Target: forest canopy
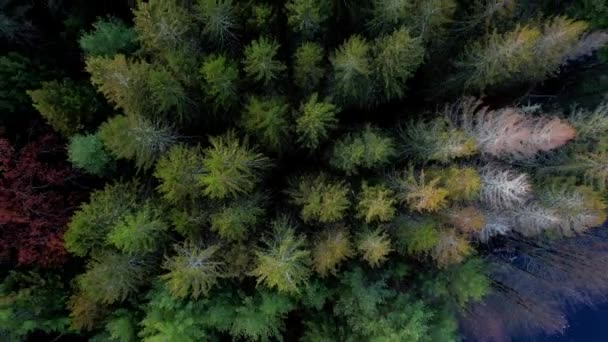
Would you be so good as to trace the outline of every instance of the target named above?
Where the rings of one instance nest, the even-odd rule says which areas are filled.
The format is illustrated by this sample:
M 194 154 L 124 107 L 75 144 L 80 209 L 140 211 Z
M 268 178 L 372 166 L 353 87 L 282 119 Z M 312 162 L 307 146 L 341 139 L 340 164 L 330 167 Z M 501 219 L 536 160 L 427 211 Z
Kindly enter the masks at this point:
M 516 336 L 564 332 L 566 309 L 600 301 L 608 291 L 608 228 L 604 226 L 608 210 L 608 6 L 604 1 L 384 0 L 288 0 L 284 1 L 186 0 L 110 1 L 101 5 L 80 1 L 7 2 L 0 2 L 0 41 L 6 46 L 0 59 L 0 340 L 181 341 L 460 341 L 508 341 Z

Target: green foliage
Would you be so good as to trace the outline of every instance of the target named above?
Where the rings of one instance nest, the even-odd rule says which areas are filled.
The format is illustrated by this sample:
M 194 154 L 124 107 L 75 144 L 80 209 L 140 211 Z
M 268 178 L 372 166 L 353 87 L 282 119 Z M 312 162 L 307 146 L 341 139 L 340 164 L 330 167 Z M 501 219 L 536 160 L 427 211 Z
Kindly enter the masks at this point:
M 217 232 L 220 237 L 225 240 L 242 240 L 247 238 L 249 230 L 254 227 L 259 222 L 265 211 L 262 205 L 264 197 L 258 194 L 251 195 L 253 196 L 238 199 L 224 206 L 210 216 L 210 227 L 212 231 Z
M 245 49 L 244 69 L 248 77 L 258 82 L 262 82 L 266 86 L 280 77 L 280 74 L 286 70 L 286 66 L 276 58 L 280 46 L 276 41 L 272 41 L 265 37 L 263 37 L 251 42 Z
M 283 149 L 289 137 L 290 129 L 290 123 L 288 120 L 288 114 L 289 106 L 283 99 L 274 97 L 273 98 L 263 99 L 255 97 L 251 97 L 245 107 L 241 122 L 243 129 L 247 132 L 258 138 L 261 143 L 272 151 L 279 151 Z
M 159 159 L 156 165 L 154 176 L 160 180 L 157 190 L 162 194 L 163 198 L 170 203 L 183 203 L 188 201 L 192 201 L 200 197 L 201 188 L 198 182 L 198 178 L 202 173 L 202 154 L 199 147 L 189 147 L 181 145 L 175 145 Z
M 336 276 L 337 272 L 337 268 L 340 263 L 350 258 L 354 255 L 354 252 L 349 233 L 343 229 L 334 229 L 330 230 L 326 230 L 320 233 L 315 244 L 312 252 L 315 270 L 320 276 L 325 277 L 330 273 Z
M 341 295 L 334 308 L 334 314 L 346 317 L 346 323 L 350 329 L 349 335 L 357 340 L 376 341 L 430 341 L 428 336 L 432 329 L 432 323 L 433 311 L 422 303 L 390 289 L 385 278 L 377 278 L 373 281 L 367 278 L 361 268 L 355 268 L 354 270 L 344 275 L 341 280 L 342 286 Z M 453 336 L 448 340 L 454 340 Z
M 357 211 L 357 216 L 362 219 L 367 223 L 370 223 L 374 221 L 379 221 L 383 222 L 392 220 L 396 213 L 396 209 L 393 207 L 396 202 L 393 196 L 393 192 L 389 189 L 382 185 L 368 186 L 367 183 L 363 183 L 362 186 L 361 191 L 358 196 Z
M 403 28 L 394 32 L 389 35 L 379 38 L 375 42 L 375 54 L 373 63 L 375 71 L 374 74 L 379 77 L 382 88 L 383 98 L 387 100 L 398 99 L 403 98 L 407 80 L 411 78 L 418 67 L 422 64 L 424 55 L 424 49 L 420 40 L 412 37 L 406 29 Z
M 312 95 L 307 102 L 300 105 L 299 116 L 296 120 L 296 131 L 298 135 L 298 142 L 308 149 L 316 149 L 322 142 L 328 138 L 329 131 L 335 128 L 338 121 L 336 117 L 337 107 L 329 102 L 319 102 L 317 93 Z
M 399 217 L 396 223 L 396 229 L 397 245 L 401 253 L 419 255 L 429 253 L 439 242 L 439 237 L 440 233 L 438 229 L 437 230 L 438 224 L 433 218 L 424 218 L 420 220 L 407 217 Z
M 172 295 L 181 298 L 190 296 L 195 299 L 201 296 L 207 296 L 212 287 L 218 282 L 218 278 L 222 277 L 222 272 L 223 263 L 217 260 L 217 254 L 219 246 L 215 245 L 205 248 L 192 244 L 186 244 L 175 246 L 177 254 L 167 258 L 163 266 L 168 272 L 160 277 L 167 282 L 167 287 Z
M 53 128 L 65 136 L 69 136 L 84 128 L 93 121 L 93 117 L 99 106 L 94 92 L 87 86 L 75 82 L 67 78 L 60 81 L 43 82 L 41 88 L 36 90 L 31 90 L 26 93 L 32 98 L 33 105 Z
M 369 229 L 358 235 L 357 249 L 362 256 L 364 260 L 368 262 L 371 267 L 377 267 L 386 261 L 389 253 L 393 251 L 391 244 L 390 238 L 382 228 L 377 228 L 373 230 Z
M 305 222 L 316 221 L 323 223 L 331 223 L 343 219 L 350 205 L 349 194 L 350 190 L 347 184 L 343 181 L 337 182 L 332 181 L 324 174 L 320 174 L 316 176 L 309 175 L 300 177 L 296 182 L 291 183 L 291 188 L 288 192 L 292 203 L 301 207 L 300 216 Z
M 39 88 L 41 82 L 48 73 L 43 66 L 27 57 L 15 52 L 9 52 L 0 56 L 0 113 L 1 111 L 0 121 L 6 121 L 11 115 L 10 119 L 14 119 L 17 112 L 23 112 L 28 111 L 31 107 L 31 98 L 27 95 L 26 90 Z
M 137 36 L 134 30 L 118 19 L 112 17 L 105 19 L 100 19 L 93 24 L 93 30 L 82 35 L 79 40 L 79 45 L 86 55 L 93 56 L 112 56 L 120 53 L 127 54 L 133 52 L 136 48 L 136 42 Z
M 89 173 L 100 176 L 105 175 L 112 165 L 112 159 L 105 150 L 103 144 L 98 135 L 94 134 L 82 135 L 78 134 L 71 137 L 67 148 L 68 150 L 68 159 L 74 167 L 82 169 Z
M 162 245 L 164 234 L 168 228 L 167 223 L 163 220 L 164 215 L 163 211 L 156 205 L 151 202 L 146 202 L 133 212 L 126 215 L 120 219 L 115 224 L 107 236 L 107 241 L 124 253 L 131 254 L 141 254 L 153 252 Z
M 458 158 L 464 158 L 472 156 L 476 153 L 476 149 L 475 140 L 459 129 L 450 125 L 448 121 L 440 118 L 428 122 L 420 120 L 410 122 L 401 129 L 400 136 L 403 146 L 401 150 L 408 157 L 421 161 L 434 161 L 446 163 Z
M 312 42 L 305 42 L 297 48 L 294 54 L 293 69 L 293 76 L 295 85 L 306 92 L 309 92 L 318 88 L 319 85 L 324 76 L 325 71 L 322 64 L 324 57 L 324 50 L 319 44 Z
M 127 297 L 133 294 L 137 291 L 138 287 L 145 284 L 150 266 L 147 260 L 137 256 L 133 256 L 109 251 L 105 251 L 94 256 L 92 260 L 88 263 L 86 272 L 76 277 L 76 283 L 79 289 L 85 296 L 98 303 L 105 304 L 110 304 L 125 301 Z
M 268 340 L 272 338 L 281 338 L 284 327 L 283 321 L 286 317 L 287 313 L 293 309 L 293 304 L 289 298 L 281 294 L 262 290 L 257 296 L 243 298 L 241 305 L 235 308 L 236 316 L 230 330 L 231 335 L 236 338 L 244 338 L 250 340 Z
M 57 333 L 67 333 L 69 320 L 64 308 L 66 296 L 66 290 L 58 274 L 42 274 L 34 271 L 18 272 L 13 270 L 0 282 L 0 335 L 8 341 L 21 341 L 26 339 L 28 335 L 34 332 Z
M 568 54 L 576 55 L 576 45 L 581 35 L 587 28 L 587 24 L 580 21 L 575 21 L 562 17 L 556 17 L 546 22 L 543 26 L 516 26 L 513 30 L 503 33 L 493 32 L 481 41 L 470 46 L 457 64 L 458 70 L 458 76 L 463 82 L 465 88 L 477 91 L 482 91 L 488 88 L 515 82 L 540 81 L 554 74 L 562 63 Z
M 93 192 L 88 203 L 84 203 L 74 214 L 69 222 L 67 231 L 64 235 L 64 243 L 67 250 L 72 253 L 79 256 L 86 256 L 90 251 L 98 249 L 104 245 L 106 235 L 119 219 L 128 213 L 133 208 L 136 203 L 137 197 L 137 185 L 133 183 L 116 183 L 107 185 L 104 189 Z
M 203 24 L 203 33 L 211 42 L 220 46 L 225 46 L 236 39 L 236 35 L 235 31 L 238 25 L 234 6 L 232 0 L 197 0 L 196 8 L 198 12 L 198 18 Z
M 372 75 L 373 68 L 370 53 L 370 44 L 361 37 L 357 35 L 353 35 L 340 46 L 330 58 L 333 69 L 334 87 L 335 96 L 343 103 L 348 104 L 364 104 L 371 91 Z
M 182 6 L 182 2 L 178 0 L 153 0 L 145 2 L 139 2 L 133 11 L 134 17 L 134 28 L 137 33 L 139 41 L 144 49 L 151 51 L 165 52 L 173 50 L 188 43 L 195 28 L 194 18 L 186 7 Z
M 211 102 L 216 110 L 233 108 L 238 102 L 238 90 L 239 72 L 236 64 L 223 55 L 214 55 L 206 58 L 200 70 L 203 82 L 203 89 L 207 97 Z
M 304 37 L 311 38 L 323 30 L 323 26 L 328 19 L 331 12 L 331 3 L 326 0 L 290 0 L 284 5 L 287 13 L 287 22 L 291 29 L 295 32 L 303 35 Z
M 451 301 L 461 307 L 465 307 L 468 303 L 480 301 L 490 290 L 490 280 L 487 276 L 487 269 L 488 265 L 481 259 L 477 258 L 471 258 L 462 264 L 450 267 L 444 271 L 438 273 L 433 277 L 425 282 L 423 287 L 428 291 L 431 296 L 440 297 L 447 301 Z
M 360 169 L 379 168 L 389 163 L 392 157 L 396 155 L 395 145 L 393 139 L 374 127 L 367 125 L 365 128 L 357 132 L 349 133 L 338 140 L 334 145 L 330 162 L 333 167 L 343 171 L 349 175 L 358 173 Z
M 230 131 L 222 136 L 210 137 L 210 142 L 211 146 L 204 151 L 203 166 L 203 172 L 198 178 L 199 183 L 203 186 L 203 194 L 208 197 L 214 199 L 220 199 L 237 196 L 237 195 L 251 192 L 260 180 L 261 173 L 270 166 L 269 159 L 262 154 L 257 152 L 255 147 L 250 147 L 247 138 L 239 139 L 234 131 Z
M 309 267 L 310 261 L 310 252 L 304 248 L 306 243 L 304 236 L 298 235 L 287 217 L 282 216 L 271 222 L 273 235 L 263 239 L 264 247 L 255 252 L 256 258 L 256 264 L 251 274 L 257 278 L 257 284 L 263 284 L 270 288 L 275 288 L 282 293 L 298 293 L 308 280 L 310 273 Z
M 288 298 L 280 294 L 263 290 L 256 291 L 255 295 L 250 296 L 240 295 L 232 296 L 229 291 L 230 287 L 222 292 L 216 292 L 213 296 L 195 301 L 187 301 L 179 300 L 168 294 L 166 290 L 159 288 L 149 293 L 150 301 L 146 307 L 146 317 L 141 321 L 142 330 L 139 335 L 145 341 L 186 341 L 191 342 L 203 340 L 216 340 L 219 332 L 227 333 L 231 335 L 233 339 L 243 339 L 255 341 L 282 337 L 281 333 L 284 329 L 284 318 L 294 305 Z
M 126 116 L 119 115 L 111 118 L 100 126 L 98 133 L 101 140 L 112 155 L 116 158 L 130 159 L 134 160 L 138 169 L 150 169 L 156 160 L 176 142 L 177 138 L 175 133 L 168 127 L 140 117 Z
M 106 323 L 106 329 L 108 332 L 112 341 L 127 342 L 135 342 L 137 339 L 137 332 L 136 323 L 133 316 L 126 310 L 120 309 L 114 313 L 114 317 Z

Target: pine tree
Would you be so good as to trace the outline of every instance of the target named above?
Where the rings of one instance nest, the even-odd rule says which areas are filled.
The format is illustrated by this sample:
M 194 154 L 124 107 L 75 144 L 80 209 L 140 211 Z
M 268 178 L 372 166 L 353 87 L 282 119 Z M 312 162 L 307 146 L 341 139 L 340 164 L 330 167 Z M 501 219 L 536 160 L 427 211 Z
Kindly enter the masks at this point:
M 198 177 L 202 174 L 202 154 L 199 147 L 188 147 L 184 145 L 174 145 L 169 151 L 162 155 L 156 164 L 154 176 L 160 180 L 157 190 L 162 194 L 163 198 L 170 203 L 183 203 L 188 201 L 192 201 L 200 197 L 201 191 L 201 187 L 198 181 Z
M 438 242 L 431 251 L 431 256 L 440 268 L 444 268 L 450 265 L 460 263 L 473 252 L 473 249 L 465 238 L 459 235 L 454 230 L 444 230 L 440 232 Z
M 158 158 L 169 149 L 176 142 L 177 138 L 176 134 L 168 127 L 140 117 L 126 116 L 119 115 L 111 118 L 100 126 L 98 133 L 104 145 L 115 158 L 122 159 L 133 159 L 138 169 L 150 169 Z
M 68 152 L 68 158 L 74 167 L 82 169 L 87 172 L 95 175 L 102 176 L 106 174 L 112 167 L 112 159 L 106 151 L 101 140 L 97 134 L 82 135 L 78 134 L 71 137 L 67 148 Z
M 134 208 L 137 200 L 137 185 L 134 183 L 116 183 L 107 185 L 104 189 L 93 192 L 88 203 L 84 203 L 73 215 L 64 236 L 64 243 L 67 250 L 78 256 L 84 256 L 91 252 L 99 249 L 104 246 L 106 235 L 117 222 Z
M 211 230 L 217 233 L 223 240 L 243 240 L 247 239 L 249 231 L 257 225 L 261 220 L 262 215 L 266 212 L 263 207 L 264 196 L 259 194 L 255 194 L 245 198 L 239 198 L 221 207 L 218 211 L 210 215 L 210 226 Z
M 244 69 L 248 77 L 267 86 L 273 81 L 278 79 L 281 75 L 280 74 L 286 70 L 286 66 L 282 62 L 277 59 L 278 50 L 280 46 L 276 41 L 272 41 L 265 37 L 253 41 L 245 49 Z
M 208 197 L 214 199 L 219 199 L 238 196 L 237 195 L 251 192 L 260 180 L 261 173 L 270 166 L 269 159 L 262 154 L 257 152 L 256 147 L 250 147 L 247 139 L 239 139 L 234 131 L 230 131 L 222 136 L 210 137 L 210 142 L 211 146 L 204 151 L 203 164 L 203 172 L 198 178 L 198 182 L 203 188 L 203 194 Z
M 199 19 L 204 25 L 202 32 L 208 39 L 212 43 L 222 47 L 228 45 L 237 39 L 236 32 L 238 24 L 236 16 L 235 5 L 233 5 L 232 0 L 197 0 L 196 8 Z
M 372 62 L 370 54 L 371 45 L 360 36 L 354 35 L 344 42 L 334 53 L 330 59 L 333 69 L 334 94 L 343 103 L 348 105 L 353 104 L 361 104 L 371 94 L 372 74 Z
M 66 78 L 61 81 L 56 80 L 48 82 L 43 82 L 41 88 L 36 90 L 31 90 L 26 93 L 32 98 L 33 105 L 53 128 L 66 137 L 71 135 L 83 129 L 92 122 L 95 113 L 99 107 L 97 100 L 93 91 L 88 87 Z
M 238 102 L 238 89 L 239 73 L 237 65 L 224 55 L 213 55 L 206 58 L 201 67 L 200 71 L 203 81 L 202 87 L 208 99 L 213 105 L 216 111 L 233 108 Z
M 328 138 L 329 131 L 335 128 L 338 121 L 336 117 L 337 107 L 329 102 L 319 102 L 317 93 L 310 96 L 308 101 L 300 105 L 299 116 L 296 120 L 296 132 L 298 135 L 298 142 L 305 147 L 309 149 L 317 149 L 321 143 Z
M 462 80 L 465 88 L 476 91 L 483 91 L 488 88 L 515 82 L 541 81 L 555 73 L 570 51 L 575 48 L 580 37 L 587 28 L 587 24 L 562 17 L 555 17 L 541 27 L 534 25 L 516 26 L 513 30 L 503 33 L 494 32 L 488 35 L 483 41 L 475 43 L 468 48 L 457 64 L 458 72 L 457 79 Z
M 358 173 L 360 169 L 364 169 L 379 168 L 388 164 L 396 153 L 395 145 L 393 139 L 374 127 L 366 124 L 365 128 L 357 132 L 349 133 L 338 140 L 334 145 L 330 162 L 332 166 L 344 172 L 349 175 Z
M 146 202 L 138 208 L 132 213 L 127 214 L 116 222 L 112 229 L 108 232 L 107 241 L 124 253 L 129 254 L 143 254 L 156 251 L 162 245 L 165 232 L 168 230 L 168 226 L 163 218 L 164 214 L 158 206 L 151 202 Z
M 163 266 L 168 272 L 160 277 L 167 282 L 167 286 L 172 295 L 180 298 L 189 297 L 196 299 L 201 296 L 207 296 L 209 292 L 217 283 L 223 272 L 223 263 L 218 258 L 217 253 L 219 249 L 219 245 L 214 245 L 204 248 L 191 243 L 188 244 L 174 246 L 177 254 L 167 258 Z
M 320 276 L 324 277 L 330 274 L 336 275 L 338 266 L 342 262 L 352 257 L 354 253 L 349 233 L 344 229 L 333 229 L 331 230 L 326 230 L 320 233 L 312 251 L 314 269 Z
M 365 182 L 362 185 L 361 191 L 358 196 L 357 212 L 357 216 L 362 219 L 367 223 L 371 223 L 373 221 L 391 221 L 396 214 L 396 210 L 394 207 L 396 200 L 392 191 L 383 185 L 369 186 Z
M 382 88 L 382 98 L 387 101 L 403 98 L 406 87 L 406 81 L 413 76 L 414 71 L 422 64 L 424 55 L 424 49 L 419 39 L 413 38 L 405 27 L 395 31 L 389 35 L 378 38 L 374 44 L 374 74 L 379 78 L 379 82 Z
M 441 186 L 440 182 L 441 178 L 437 177 L 428 180 L 426 179 L 424 169 L 417 173 L 411 166 L 402 173 L 397 173 L 391 176 L 389 180 L 392 187 L 396 194 L 397 198 L 401 203 L 405 204 L 407 209 L 420 212 L 435 212 L 444 208 L 447 204 L 447 199 L 449 195 L 448 190 Z
M 307 93 L 308 93 L 318 88 L 324 76 L 325 71 L 322 64 L 324 59 L 324 52 L 323 47 L 316 43 L 312 42 L 305 42 L 296 49 L 293 58 L 293 76 L 295 85 Z
M 270 288 L 276 288 L 279 292 L 286 293 L 298 293 L 308 280 L 310 273 L 308 265 L 310 264 L 310 252 L 305 249 L 305 237 L 298 235 L 287 217 L 282 216 L 271 222 L 273 235 L 262 240 L 265 246 L 256 252 L 256 265 L 251 274 L 256 277 L 258 284 L 263 284 Z
M 323 30 L 325 22 L 327 21 L 331 12 L 331 3 L 326 0 L 290 0 L 284 5 L 287 13 L 287 20 L 288 24 L 293 31 L 300 34 L 306 38 L 311 38 Z
M 289 107 L 285 100 L 280 98 L 274 97 L 266 99 L 254 97 L 251 97 L 245 107 L 241 122 L 243 129 L 247 132 L 258 138 L 262 144 L 272 151 L 280 151 L 285 148 L 285 144 L 288 142 L 290 130 L 290 124 L 288 120 L 288 113 Z
M 377 267 L 386 261 L 389 253 L 393 251 L 391 244 L 390 238 L 382 228 L 377 228 L 373 230 L 367 230 L 363 232 L 358 236 L 357 249 L 362 256 L 363 259 L 368 262 L 371 267 Z
M 149 270 L 149 266 L 148 262 L 140 257 L 117 253 L 108 251 L 95 256 L 93 260 L 88 263 L 86 272 L 80 275 L 76 279 L 76 283 L 83 295 L 98 303 L 109 304 L 125 301 L 127 297 L 137 291 L 137 288 L 145 283 Z
M 309 175 L 300 177 L 297 181 L 291 184 L 291 188 L 288 192 L 292 203 L 301 207 L 300 216 L 305 222 L 316 221 L 323 223 L 329 223 L 337 221 L 345 217 L 346 211 L 350 206 L 349 193 L 349 188 L 347 184 L 343 182 L 336 182 L 332 181 L 324 174 L 320 174 L 316 176 Z
M 421 219 L 414 219 L 407 217 L 399 217 L 395 223 L 396 227 L 397 246 L 400 253 L 415 255 L 427 255 L 439 242 L 440 232 L 438 229 L 439 223 L 434 219 L 430 217 L 425 217 Z
M 110 18 L 97 20 L 93 25 L 93 30 L 87 33 L 82 34 L 79 40 L 79 44 L 85 55 L 92 56 L 113 56 L 117 54 L 128 54 L 133 52 L 137 46 L 136 40 L 137 36 L 134 30 L 118 19 L 113 17 L 108 17 Z
M 414 158 L 419 161 L 435 161 L 444 163 L 448 163 L 457 158 L 465 158 L 473 156 L 476 152 L 476 147 L 475 140 L 464 132 L 452 125 L 446 120 L 439 118 L 428 122 L 423 120 L 409 122 L 400 129 L 400 136 L 403 147 L 401 149 L 406 157 Z
M 133 11 L 134 17 L 134 28 L 137 33 L 140 42 L 143 48 L 150 51 L 164 52 L 177 49 L 181 46 L 188 44 L 195 29 L 195 21 L 192 14 L 186 7 L 182 6 L 182 2 L 178 0 L 154 0 L 146 2 L 139 2 Z

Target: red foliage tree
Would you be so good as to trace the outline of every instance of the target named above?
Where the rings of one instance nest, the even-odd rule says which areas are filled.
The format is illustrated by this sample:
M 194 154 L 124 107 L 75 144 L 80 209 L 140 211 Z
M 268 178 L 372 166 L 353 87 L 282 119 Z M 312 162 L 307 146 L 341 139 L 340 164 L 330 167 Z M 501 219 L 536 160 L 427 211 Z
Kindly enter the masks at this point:
M 20 265 L 36 265 L 47 267 L 60 264 L 65 261 L 67 254 L 62 244 L 62 235 L 73 210 L 84 194 L 68 184 L 68 180 L 74 176 L 69 164 L 65 161 L 64 146 L 54 134 L 44 133 L 18 150 L 6 139 L 0 137 L 0 261 L 5 262 L 15 262 Z

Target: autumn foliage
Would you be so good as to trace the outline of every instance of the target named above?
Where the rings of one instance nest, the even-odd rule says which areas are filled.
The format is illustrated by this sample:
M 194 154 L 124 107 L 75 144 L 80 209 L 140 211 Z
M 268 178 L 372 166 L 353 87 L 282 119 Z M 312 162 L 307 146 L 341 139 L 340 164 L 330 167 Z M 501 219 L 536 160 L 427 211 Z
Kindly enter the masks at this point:
M 67 182 L 75 176 L 69 165 L 65 161 L 63 146 L 56 135 L 49 133 L 43 133 L 21 147 L 16 147 L 4 138 L 0 138 L 0 256 L 4 262 L 15 262 L 21 265 L 51 266 L 60 264 L 66 260 L 67 255 L 62 242 L 62 236 L 73 210 L 82 198 L 82 192 L 75 189 Z

